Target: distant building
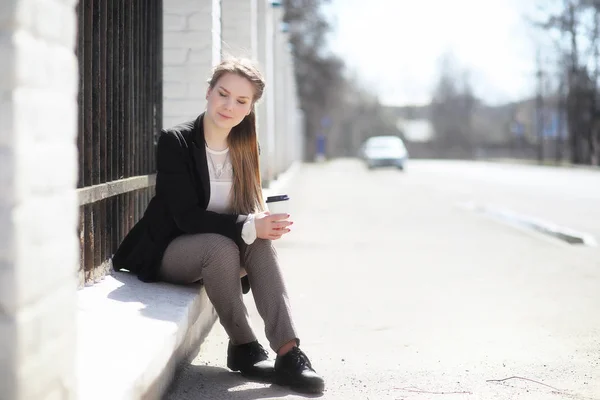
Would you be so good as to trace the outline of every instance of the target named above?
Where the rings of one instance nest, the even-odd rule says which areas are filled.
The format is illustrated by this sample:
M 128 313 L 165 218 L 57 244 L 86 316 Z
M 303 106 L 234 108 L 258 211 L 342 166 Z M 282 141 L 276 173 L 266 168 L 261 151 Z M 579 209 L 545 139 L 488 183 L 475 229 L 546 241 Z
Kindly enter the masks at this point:
M 404 137 L 407 141 L 414 142 L 422 142 L 422 143 L 431 141 L 434 138 L 435 134 L 433 126 L 428 119 L 410 119 L 398 118 L 396 125 L 399 130 L 403 133 Z

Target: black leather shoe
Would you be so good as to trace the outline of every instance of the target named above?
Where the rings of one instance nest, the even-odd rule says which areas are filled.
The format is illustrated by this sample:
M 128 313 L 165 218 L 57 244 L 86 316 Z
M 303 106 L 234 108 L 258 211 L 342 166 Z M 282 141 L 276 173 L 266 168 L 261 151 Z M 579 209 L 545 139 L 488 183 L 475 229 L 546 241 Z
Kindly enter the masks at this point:
M 258 341 L 254 341 L 249 343 L 240 345 L 232 345 L 230 341 L 228 346 L 227 367 L 233 371 L 238 371 L 243 375 L 249 378 L 264 380 L 271 380 L 274 376 L 274 362 L 268 359 L 268 352 L 260 345 Z
M 277 356 L 275 363 L 275 375 L 276 383 L 284 386 L 288 386 L 295 390 L 307 393 L 321 393 L 324 389 L 324 379 L 318 375 L 312 367 L 311 363 L 305 353 L 301 351 L 298 347 L 295 347 L 283 356 Z

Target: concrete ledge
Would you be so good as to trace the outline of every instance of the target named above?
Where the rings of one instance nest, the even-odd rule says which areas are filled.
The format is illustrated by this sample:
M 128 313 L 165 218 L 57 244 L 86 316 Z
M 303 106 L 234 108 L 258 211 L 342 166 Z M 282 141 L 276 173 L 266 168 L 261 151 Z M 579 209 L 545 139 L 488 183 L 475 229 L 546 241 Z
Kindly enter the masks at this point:
M 144 283 L 131 274 L 119 272 L 107 277 L 102 282 L 78 291 L 77 379 L 78 383 L 78 398 L 84 400 L 105 400 L 160 399 L 167 389 L 179 363 L 197 355 L 200 345 L 218 318 L 204 290 L 200 285 L 179 286 L 162 283 Z

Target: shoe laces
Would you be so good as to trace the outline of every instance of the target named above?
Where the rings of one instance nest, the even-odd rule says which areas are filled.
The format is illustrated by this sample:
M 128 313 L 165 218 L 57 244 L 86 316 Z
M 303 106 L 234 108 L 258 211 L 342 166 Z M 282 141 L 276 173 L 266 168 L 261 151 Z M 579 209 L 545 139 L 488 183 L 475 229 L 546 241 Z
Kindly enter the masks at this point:
M 304 352 L 299 349 L 298 347 L 294 347 L 290 352 L 291 359 L 292 359 L 295 366 L 298 370 L 302 370 L 307 368 L 305 367 L 307 367 L 312 370 L 312 366 L 310 361 Z
M 259 342 L 253 342 L 249 347 L 249 353 L 250 357 L 259 356 L 261 356 L 268 357 L 268 353 Z

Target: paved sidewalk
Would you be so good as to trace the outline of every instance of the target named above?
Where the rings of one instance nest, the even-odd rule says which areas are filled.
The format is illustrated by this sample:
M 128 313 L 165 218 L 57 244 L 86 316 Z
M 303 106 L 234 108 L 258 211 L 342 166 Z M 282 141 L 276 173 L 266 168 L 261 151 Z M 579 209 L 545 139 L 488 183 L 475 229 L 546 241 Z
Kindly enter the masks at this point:
M 320 165 L 303 165 L 288 190 L 293 203 L 294 230 L 277 244 L 302 340 L 302 346 L 325 379 L 327 389 L 321 398 L 346 400 L 451 399 L 600 399 L 600 263 L 594 250 L 576 247 L 506 226 L 458 208 L 437 186 L 435 174 L 419 173 L 419 163 L 412 163 L 406 174 L 394 170 L 368 171 L 354 160 L 340 160 Z M 227 339 L 221 326 L 216 324 L 196 359 L 181 371 L 167 398 L 175 400 L 198 399 L 306 399 L 281 387 L 249 382 L 228 371 L 225 364 Z M 251 296 L 246 297 L 258 336 L 267 345 Z M 501 382 L 487 382 L 515 377 Z

